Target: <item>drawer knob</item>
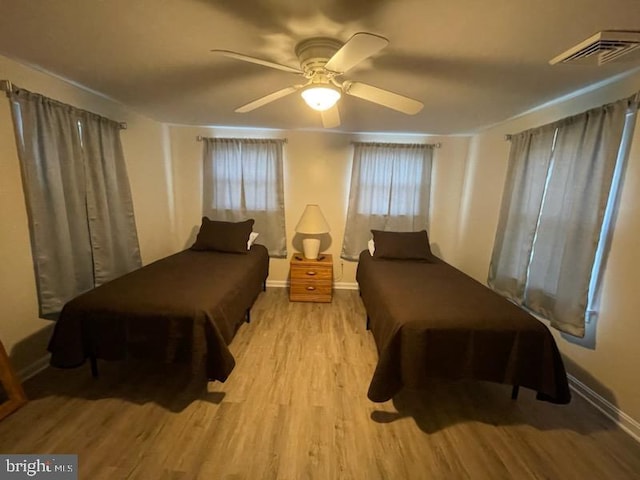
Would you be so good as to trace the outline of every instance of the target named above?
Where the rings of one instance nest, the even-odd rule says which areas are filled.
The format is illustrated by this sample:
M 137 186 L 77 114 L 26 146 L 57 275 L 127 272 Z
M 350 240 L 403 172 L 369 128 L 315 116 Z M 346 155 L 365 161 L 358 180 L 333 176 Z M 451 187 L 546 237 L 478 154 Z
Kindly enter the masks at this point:
M 313 286 L 308 286 L 307 285 L 306 290 L 311 291 L 313 291 L 317 288 Z
M 317 272 L 315 271 L 307 271 L 306 274 L 310 276 L 315 276 Z

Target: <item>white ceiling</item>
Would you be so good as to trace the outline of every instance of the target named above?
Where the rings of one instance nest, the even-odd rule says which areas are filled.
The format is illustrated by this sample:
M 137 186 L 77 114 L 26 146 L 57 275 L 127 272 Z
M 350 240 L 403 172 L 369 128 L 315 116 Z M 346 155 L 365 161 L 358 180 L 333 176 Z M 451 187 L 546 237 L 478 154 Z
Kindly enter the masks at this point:
M 548 65 L 548 60 L 602 29 L 640 30 L 640 2 L 636 0 L 313 0 L 69 0 L 11 1 L 0 4 L 0 54 L 41 68 L 95 90 L 159 121 L 181 124 L 297 129 L 321 128 L 320 115 L 307 107 L 296 93 L 247 114 L 234 113 L 235 107 L 300 81 L 296 75 L 212 54 L 211 49 L 228 49 L 298 67 L 293 47 L 305 37 L 328 36 L 344 41 L 360 30 L 388 37 L 390 45 L 346 74 L 345 79 L 361 81 L 418 99 L 426 105 L 420 113 L 411 117 L 353 97 L 343 97 L 339 103 L 342 120 L 341 132 L 419 132 L 443 134 L 468 133 L 506 119 L 565 94 L 638 67 L 639 62 L 608 64 L 604 66 Z

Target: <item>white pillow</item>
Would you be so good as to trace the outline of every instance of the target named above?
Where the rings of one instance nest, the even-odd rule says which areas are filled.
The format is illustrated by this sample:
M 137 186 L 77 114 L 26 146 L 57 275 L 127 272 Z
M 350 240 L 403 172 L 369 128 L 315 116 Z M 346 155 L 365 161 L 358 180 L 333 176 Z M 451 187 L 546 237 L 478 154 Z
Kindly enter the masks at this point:
M 373 238 L 368 241 L 368 249 L 370 253 L 371 256 L 373 256 L 375 251 L 375 246 Z
M 247 250 L 250 250 L 251 246 L 259 235 L 259 233 L 253 232 L 251 232 L 247 243 Z

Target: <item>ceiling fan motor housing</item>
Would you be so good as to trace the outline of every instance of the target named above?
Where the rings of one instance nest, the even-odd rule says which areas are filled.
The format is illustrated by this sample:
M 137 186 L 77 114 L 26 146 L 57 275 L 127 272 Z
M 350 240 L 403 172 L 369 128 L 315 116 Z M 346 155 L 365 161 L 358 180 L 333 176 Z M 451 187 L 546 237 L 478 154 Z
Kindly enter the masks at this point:
M 314 73 L 325 70 L 323 69 L 329 59 L 342 47 L 343 43 L 334 39 L 326 37 L 316 37 L 300 41 L 295 48 L 295 53 L 299 60 L 302 69 L 307 77 L 311 77 Z

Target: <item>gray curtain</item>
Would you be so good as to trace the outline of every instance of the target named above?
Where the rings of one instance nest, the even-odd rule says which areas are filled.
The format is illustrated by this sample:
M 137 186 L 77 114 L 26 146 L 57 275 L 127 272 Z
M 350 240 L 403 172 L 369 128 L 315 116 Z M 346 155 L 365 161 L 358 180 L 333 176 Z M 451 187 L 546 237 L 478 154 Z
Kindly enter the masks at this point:
M 116 122 L 88 112 L 83 112 L 81 116 L 81 130 L 83 145 L 86 182 L 87 188 L 86 207 L 93 257 L 94 283 L 98 285 L 131 271 L 141 266 L 141 261 L 130 188 L 120 137 L 120 125 Z
M 287 257 L 284 214 L 283 159 L 283 140 L 275 139 L 249 139 L 203 138 L 203 215 L 215 220 L 230 221 L 241 221 L 252 217 L 255 221 L 253 230 L 260 234 L 256 242 L 268 248 L 271 257 Z
M 366 248 L 372 229 L 392 231 L 418 231 L 428 227 L 433 146 L 424 144 L 355 143 L 349 199 L 344 238 L 341 257 L 350 260 L 357 260 L 360 252 Z
M 508 170 L 504 190 L 500 217 L 490 266 L 488 283 L 494 290 L 518 303 L 524 296 L 528 268 L 541 205 L 556 132 L 556 125 L 549 125 L 512 136 Z
M 625 99 L 563 120 L 535 131 L 518 135 L 512 147 L 511 161 L 489 275 L 489 284 L 530 310 L 550 320 L 552 326 L 576 336 L 584 337 L 584 325 L 588 302 L 589 290 L 605 210 L 609 201 L 629 101 Z M 550 129 L 556 137 L 553 145 L 549 144 Z M 536 136 L 545 140 L 532 148 Z
M 112 134 L 118 137 L 117 142 L 95 136 L 93 122 L 88 120 L 89 113 L 21 89 L 16 89 L 10 95 L 29 223 L 41 316 L 50 316 L 59 312 L 67 301 L 90 288 L 140 266 L 138 243 L 128 240 L 136 235 L 130 196 L 119 139 L 119 130 Z M 124 210 L 132 216 L 129 225 L 117 225 L 124 230 L 114 230 L 112 218 L 120 216 Z M 111 244 L 116 243 L 125 238 L 125 245 L 114 249 Z M 113 168 L 107 175 L 117 178 L 117 182 L 105 177 L 105 171 Z M 125 260 L 114 256 L 126 251 Z M 110 196 L 109 202 L 104 202 L 103 195 Z M 116 207 L 122 200 L 124 207 Z

